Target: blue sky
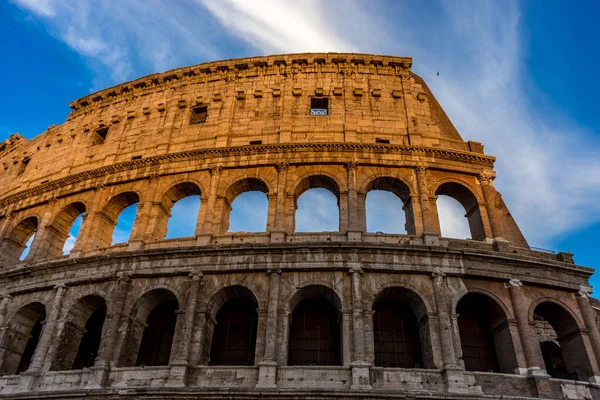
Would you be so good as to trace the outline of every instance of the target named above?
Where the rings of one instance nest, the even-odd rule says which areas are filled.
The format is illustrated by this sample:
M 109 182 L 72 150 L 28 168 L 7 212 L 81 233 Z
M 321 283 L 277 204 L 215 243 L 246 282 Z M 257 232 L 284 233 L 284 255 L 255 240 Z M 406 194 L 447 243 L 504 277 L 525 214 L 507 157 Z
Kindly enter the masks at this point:
M 498 156 L 496 185 L 532 246 L 574 252 L 576 263 L 599 268 L 600 262 L 595 252 L 600 231 L 600 113 L 596 94 L 600 92 L 599 2 L 580 0 L 575 8 L 564 1 L 544 0 L 519 1 L 321 0 L 261 0 L 93 1 L 16 0 L 0 3 L 0 24 L 3 88 L 0 98 L 0 140 L 17 131 L 30 138 L 65 120 L 70 101 L 108 86 L 155 72 L 212 60 L 278 53 L 313 51 L 352 51 L 413 57 L 413 70 L 424 78 L 465 139 L 484 142 L 486 153 Z M 247 226 L 264 224 L 261 212 L 253 212 L 262 199 L 249 196 L 239 199 L 232 215 L 231 230 L 249 230 Z M 336 225 L 326 207 L 327 193 L 307 192 L 311 203 L 324 205 L 305 212 L 308 224 Z M 369 220 L 388 223 L 368 230 L 392 230 L 403 224 L 375 214 Z M 448 217 L 442 228 L 459 236 L 464 235 L 459 219 Z M 398 210 L 392 199 L 382 200 L 389 210 Z

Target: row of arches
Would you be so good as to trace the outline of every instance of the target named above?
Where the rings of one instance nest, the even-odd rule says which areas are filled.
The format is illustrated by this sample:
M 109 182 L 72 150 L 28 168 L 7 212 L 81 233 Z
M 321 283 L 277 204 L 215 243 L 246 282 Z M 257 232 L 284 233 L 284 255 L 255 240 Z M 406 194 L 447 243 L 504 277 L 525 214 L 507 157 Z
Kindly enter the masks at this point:
M 439 368 L 434 362 L 430 315 L 423 300 L 412 290 L 402 287 L 390 287 L 377 294 L 372 306 L 371 333 L 374 365 L 389 368 Z M 291 298 L 287 334 L 287 365 L 343 365 L 343 330 L 341 302 L 336 293 L 326 286 L 312 285 L 301 289 Z M 518 370 L 517 356 L 505 310 L 492 297 L 478 292 L 468 292 L 456 305 L 457 323 L 462 361 L 467 371 L 514 373 Z M 259 319 L 258 302 L 252 291 L 242 286 L 229 286 L 217 293 L 209 303 L 206 322 L 208 335 L 207 340 L 211 346 L 205 363 L 209 365 L 255 366 Z M 136 302 L 129 317 L 126 336 L 118 358 L 118 367 L 169 365 L 177 331 L 178 298 L 170 291 L 162 288 L 149 291 Z M 534 308 L 532 322 L 537 328 L 537 337 L 547 372 L 554 378 L 587 380 L 593 373 L 580 328 L 571 313 L 554 301 L 543 301 Z M 80 369 L 93 366 L 102 351 L 102 343 L 106 330 L 107 308 L 105 300 L 100 295 L 88 295 L 76 301 L 66 316 L 50 370 Z M 10 319 L 0 348 L 1 354 L 0 374 L 18 374 L 28 369 L 34 355 L 46 316 L 46 309 L 40 302 L 34 302 L 20 308 Z
M 90 211 L 84 202 L 77 201 L 63 207 L 49 223 L 42 237 L 34 240 L 41 222 L 37 216 L 26 217 L 10 229 L 2 244 L 1 254 L 6 263 L 23 260 L 32 250 L 42 258 L 53 258 L 68 254 L 76 246 L 81 246 L 79 234 L 82 225 L 88 225 L 87 242 L 95 248 L 102 248 L 129 241 L 132 231 L 138 236 L 160 240 L 179 237 L 190 237 L 206 229 L 222 233 L 229 231 L 266 232 L 269 212 L 269 189 L 266 183 L 257 178 L 244 178 L 231 185 L 221 200 L 222 204 L 200 222 L 202 192 L 197 183 L 184 182 L 174 185 L 163 194 L 160 202 L 143 206 L 153 208 L 144 215 L 144 222 L 139 222 L 140 195 L 136 192 L 123 192 L 112 197 L 101 209 L 94 211 L 91 218 L 86 217 Z M 379 177 L 370 182 L 362 199 L 366 224 L 364 228 L 367 232 L 406 234 L 416 235 L 415 198 L 411 193 L 408 185 L 399 179 L 391 177 Z M 308 232 L 339 231 L 341 227 L 341 213 L 345 206 L 340 206 L 341 192 L 338 184 L 330 177 L 323 175 L 314 175 L 303 179 L 296 188 L 294 193 L 293 232 Z M 470 236 L 477 240 L 486 239 L 478 202 L 472 192 L 464 186 L 453 182 L 446 182 L 439 186 L 436 193 L 440 212 L 439 218 L 442 235 L 464 237 Z M 217 223 L 217 228 L 209 227 L 211 218 Z M 208 227 L 199 227 L 204 222 Z

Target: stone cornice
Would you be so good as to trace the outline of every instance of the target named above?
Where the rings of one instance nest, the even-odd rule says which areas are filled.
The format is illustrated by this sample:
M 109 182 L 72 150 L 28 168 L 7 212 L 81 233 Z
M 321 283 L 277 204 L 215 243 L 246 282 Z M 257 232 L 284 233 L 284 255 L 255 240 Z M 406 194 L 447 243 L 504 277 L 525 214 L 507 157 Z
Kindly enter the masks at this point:
M 368 69 L 372 73 L 401 73 L 409 72 L 412 65 L 412 58 L 349 53 L 299 53 L 243 58 L 210 62 L 188 67 L 179 68 L 160 73 L 150 75 L 131 81 L 120 84 L 83 97 L 70 103 L 74 114 L 92 106 L 111 102 L 122 96 L 130 96 L 150 88 L 154 89 L 167 86 L 177 82 L 209 81 L 223 77 L 233 78 L 253 77 L 259 75 L 300 71 L 311 66 L 319 68 L 328 67 L 334 67 L 336 71 Z
M 437 157 L 448 158 L 482 163 L 492 167 L 496 157 L 476 153 L 456 151 L 451 149 L 395 145 L 386 145 L 351 143 L 293 143 L 283 144 L 272 144 L 202 149 L 161 155 L 118 163 L 88 171 L 70 175 L 12 194 L 0 199 L 0 208 L 24 199 L 66 186 L 92 179 L 97 179 L 115 173 L 158 164 L 170 161 L 200 158 L 225 157 L 231 155 L 266 153 L 288 153 L 300 150 L 323 150 L 332 151 L 375 150 L 396 153 L 410 152 L 414 154 L 427 154 Z

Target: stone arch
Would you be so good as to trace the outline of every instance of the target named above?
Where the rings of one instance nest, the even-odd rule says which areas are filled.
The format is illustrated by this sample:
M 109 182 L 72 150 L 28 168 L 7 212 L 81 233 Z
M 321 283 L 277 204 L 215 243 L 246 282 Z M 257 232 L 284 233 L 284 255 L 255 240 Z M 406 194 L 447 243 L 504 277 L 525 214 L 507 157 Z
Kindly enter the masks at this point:
M 416 234 L 415 222 L 415 218 L 413 210 L 411 192 L 410 186 L 405 182 L 397 177 L 387 176 L 379 176 L 374 178 L 365 185 L 363 194 L 368 197 L 369 191 L 378 190 L 389 192 L 394 194 L 402 201 L 405 218 L 405 229 L 408 235 L 412 235 Z M 367 206 L 365 206 L 365 213 L 367 209 Z
M 288 365 L 342 365 L 342 331 L 341 316 L 342 304 L 339 296 L 330 287 L 319 285 L 309 285 L 298 290 L 290 299 L 289 306 L 292 311 L 289 318 Z
M 531 310 L 533 310 L 530 321 L 534 323 L 540 347 L 546 370 L 551 376 L 556 378 L 586 381 L 594 374 L 584 338 L 585 329 L 580 325 L 574 314 L 567 306 L 556 300 L 541 299 L 532 304 Z
M 300 196 L 310 189 L 321 188 L 325 189 L 332 193 L 337 198 L 338 216 L 338 232 L 341 228 L 342 218 L 341 214 L 340 199 L 341 191 L 339 182 L 329 174 L 323 173 L 315 173 L 298 180 L 294 189 L 294 210 L 298 210 L 298 200 Z M 295 231 L 296 222 L 295 214 L 294 214 L 293 227 Z
M 157 239 L 164 239 L 168 232 L 168 226 L 169 220 L 172 216 L 172 207 L 179 201 L 190 196 L 202 196 L 202 191 L 200 185 L 197 183 L 189 180 L 185 180 L 171 186 L 171 187 L 164 192 L 160 198 L 160 208 L 158 211 L 156 226 L 154 234 Z M 198 217 L 196 214 L 196 221 Z
M 425 302 L 421 296 L 413 290 L 400 286 L 389 286 L 378 293 L 372 301 L 373 317 L 374 364 L 378 366 L 412 368 L 435 368 L 428 310 Z
M 85 204 L 80 201 L 75 201 L 67 205 L 60 210 L 53 220 L 50 226 L 46 231 L 46 237 L 42 239 L 44 241 L 44 245 L 48 246 L 47 251 L 47 256 L 50 258 L 62 257 L 63 253 L 63 248 L 65 243 L 69 236 L 69 232 L 74 222 L 81 215 L 85 215 L 87 209 Z
M 98 355 L 105 321 L 107 313 L 107 305 L 105 299 L 101 296 L 93 294 L 78 298 L 70 308 L 65 319 L 56 352 L 56 356 L 51 365 L 51 370 L 64 370 L 88 368 L 94 365 L 95 360 Z
M 224 194 L 224 200 L 221 229 L 221 233 L 224 233 L 228 231 L 230 224 L 230 216 L 232 209 L 234 200 L 243 193 L 256 191 L 264 193 L 268 199 L 269 187 L 265 181 L 259 178 L 253 177 L 246 177 L 238 180 L 229 185 Z M 264 210 L 265 214 L 265 222 L 268 211 L 268 204 L 266 209 Z M 264 229 L 266 232 L 266 224 Z
M 490 297 L 502 310 L 507 318 L 512 319 L 513 315 L 512 309 L 498 295 L 491 291 L 483 288 L 477 287 L 469 287 L 468 289 L 464 289 L 460 291 L 456 294 L 452 300 L 451 310 L 453 314 L 457 314 L 456 310 L 459 303 L 463 297 L 470 293 L 478 293 Z
M 0 375 L 7 374 L 18 374 L 28 369 L 38 343 L 41 333 L 43 323 L 46 317 L 46 307 L 40 302 L 34 301 L 20 307 L 12 316 L 5 328 L 6 330 L 0 348 Z
M 38 216 L 32 215 L 20 220 L 11 230 L 8 236 L 3 239 L 0 248 L 0 264 L 7 266 L 13 263 L 19 262 L 21 256 L 26 248 L 26 245 L 28 241 L 37 231 L 40 220 Z
M 119 366 L 125 366 L 144 365 L 148 366 L 157 365 L 167 365 L 170 359 L 176 323 L 176 312 L 179 306 L 178 298 L 172 291 L 162 288 L 156 288 L 144 293 L 134 304 L 129 315 L 129 324 L 128 329 L 119 360 Z M 151 343 L 159 343 L 153 347 Z
M 508 316 L 506 307 L 494 297 L 480 291 L 469 291 L 456 302 L 456 312 L 462 352 L 462 358 L 467 371 L 489 371 L 505 373 L 515 373 L 518 369 L 516 354 L 508 322 Z
M 110 246 L 112 242 L 112 236 L 117 223 L 118 218 L 125 208 L 140 202 L 140 197 L 138 193 L 134 191 L 126 191 L 112 197 L 104 207 L 103 207 L 95 221 L 95 237 L 92 241 L 97 248 L 101 248 Z
M 484 227 L 478 198 L 473 190 L 463 183 L 459 183 L 455 181 L 446 181 L 439 184 L 434 192 L 436 196 L 444 195 L 452 198 L 462 205 L 466 212 L 465 216 L 468 221 L 472 239 L 477 240 L 486 240 L 486 235 Z
M 256 346 L 258 315 L 258 300 L 252 291 L 246 287 L 239 285 L 231 285 L 223 288 L 210 297 L 207 307 L 207 312 L 210 317 L 207 321 L 207 342 L 211 343 L 209 365 L 254 365 L 256 350 Z

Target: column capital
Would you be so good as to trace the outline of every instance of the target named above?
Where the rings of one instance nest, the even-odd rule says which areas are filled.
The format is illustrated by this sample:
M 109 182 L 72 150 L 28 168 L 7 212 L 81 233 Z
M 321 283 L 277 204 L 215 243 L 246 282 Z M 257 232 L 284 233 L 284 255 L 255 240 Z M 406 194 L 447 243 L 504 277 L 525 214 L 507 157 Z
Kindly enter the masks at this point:
M 354 160 L 353 161 L 345 162 L 344 164 L 344 168 L 348 171 L 352 171 L 356 170 L 358 166 L 358 162 Z
M 422 165 L 419 165 L 414 167 L 414 170 L 417 175 L 421 175 L 427 173 L 428 169 L 427 167 Z
M 279 162 L 273 167 L 275 168 L 277 172 L 284 172 L 288 170 L 289 168 L 289 163 L 285 161 L 281 161 L 283 162 Z
M 280 268 L 275 269 L 269 268 L 266 272 L 269 276 L 274 273 L 281 275 L 282 273 L 282 269 Z
M 495 178 L 495 173 L 492 171 L 482 171 L 477 177 L 478 180 L 481 185 L 492 185 L 492 182 Z
M 358 267 L 356 268 L 349 268 L 348 273 L 348 274 L 353 275 L 354 273 L 363 274 L 364 274 L 364 270 L 362 268 Z
M 2 292 L 4 293 L 0 293 L 0 299 L 5 299 L 9 300 L 12 299 L 13 296 L 6 292 Z
M 583 290 L 578 291 L 576 295 L 576 297 L 584 298 L 589 300 L 591 293 L 591 291 L 585 289 L 581 289 Z
M 446 275 L 445 273 L 440 271 L 441 272 L 433 272 L 431 273 L 431 277 L 432 279 L 441 278 L 445 277 Z
M 214 166 L 210 168 L 209 171 L 211 175 L 212 176 L 216 176 L 220 175 L 222 171 L 222 167 L 220 166 Z
M 199 281 L 203 280 L 204 276 L 205 275 L 201 272 L 190 272 L 188 275 L 191 281 Z
M 523 283 L 518 279 L 510 279 L 505 285 L 506 288 L 519 287 L 523 286 Z
M 57 284 L 52 288 L 58 291 L 59 290 L 64 289 L 66 288 L 66 284 L 64 283 L 61 283 Z

